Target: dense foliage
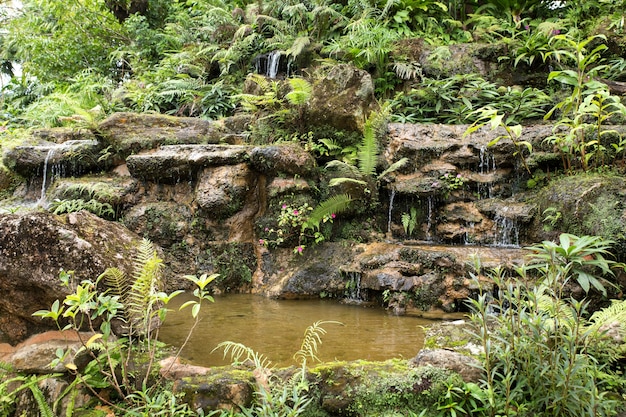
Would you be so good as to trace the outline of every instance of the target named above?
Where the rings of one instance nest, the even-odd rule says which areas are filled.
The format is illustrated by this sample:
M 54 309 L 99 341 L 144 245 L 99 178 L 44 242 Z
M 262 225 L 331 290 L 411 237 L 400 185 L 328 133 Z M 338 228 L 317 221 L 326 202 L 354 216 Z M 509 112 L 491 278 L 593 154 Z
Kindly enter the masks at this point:
M 147 111 L 212 118 L 228 115 L 242 106 L 241 86 L 248 73 L 256 71 L 261 55 L 278 51 L 296 75 L 318 66 L 349 62 L 372 73 L 380 100 L 393 98 L 395 117 L 399 121 L 462 123 L 474 122 L 471 111 L 488 104 L 518 121 L 541 118 L 553 103 L 550 98 L 562 87 L 547 80 L 509 80 L 500 68 L 515 67 L 521 72 L 554 70 L 565 71 L 576 65 L 575 56 L 559 53 L 565 42 L 577 42 L 602 32 L 611 35 L 610 47 L 593 62 L 595 75 L 617 80 L 626 68 L 622 54 L 624 22 L 622 17 L 623 1 L 531 1 L 493 0 L 476 3 L 468 1 L 392 0 L 382 3 L 365 0 L 288 2 L 232 2 L 220 0 L 130 1 L 83 0 L 69 3 L 53 0 L 26 0 L 16 17 L 4 17 L 4 29 L 0 35 L 0 60 L 5 74 L 21 68 L 21 73 L 1 87 L 0 119 L 4 124 L 53 125 L 91 121 L 118 110 Z M 488 74 L 465 74 L 466 69 L 449 70 L 446 66 L 452 55 L 450 47 L 459 43 L 500 45 L 491 52 L 496 67 Z M 592 49 L 604 40 L 596 39 L 588 47 Z M 477 56 L 472 49 L 465 54 Z
M 468 132 L 486 125 L 507 132 L 496 140 L 509 140 L 530 175 L 535 175 L 525 161 L 533 146 L 520 139 L 524 123 L 550 119 L 558 128 L 547 141 L 562 158 L 564 173 L 603 168 L 626 154 L 626 143 L 603 126 L 626 118 L 626 108 L 607 82 L 626 79 L 626 30 L 623 12 L 626 1 L 456 0 L 349 0 L 267 1 L 185 0 L 25 0 L 17 15 L 1 16 L 0 71 L 6 75 L 0 86 L 0 146 L 10 133 L 24 127 L 74 125 L 92 127 L 103 117 L 118 111 L 153 112 L 215 119 L 241 112 L 260 119 L 249 137 L 258 144 L 295 139 L 339 172 L 346 173 L 328 183 L 328 188 L 353 182 L 373 194 L 388 170 L 376 176 L 378 132 L 366 122 L 361 143 L 341 144 L 325 132 L 307 132 L 301 120 L 302 108 L 311 94 L 311 85 L 303 79 L 341 63 L 349 63 L 370 73 L 381 108 L 389 110 L 389 119 L 396 122 L 469 124 Z M 600 329 L 610 315 L 591 316 L 582 302 L 562 299 L 566 282 L 577 280 L 583 289 L 605 291 L 601 278 L 588 272 L 596 268 L 610 274 L 610 263 L 604 258 L 609 243 L 595 238 L 563 235 L 559 244 L 547 242 L 533 247 L 536 261 L 511 280 L 494 271 L 487 282 L 502 289 L 495 304 L 500 315 L 487 314 L 490 292 L 483 289 L 473 308 L 477 339 L 483 346 L 485 379 L 478 384 L 458 384 L 436 398 L 437 410 L 410 410 L 416 415 L 537 415 L 544 412 L 557 416 L 611 415 L 618 407 L 609 396 L 625 392 L 618 362 L 623 346 L 613 346 Z M 126 415 L 146 415 L 147 410 L 172 408 L 171 415 L 194 414 L 171 393 L 148 386 L 149 372 L 135 376 L 127 366 L 137 351 L 154 359 L 155 349 L 150 319 L 165 317 L 163 305 L 170 297 L 153 286 L 124 288 L 142 299 L 123 299 L 124 291 L 99 293 L 95 282 L 70 283 L 72 294 L 37 316 L 70 319 L 70 328 L 80 329 L 78 310 L 87 315 L 97 338 L 84 343 L 91 351 L 91 367 L 74 373 L 78 382 L 94 388 L 109 387 L 115 399 L 99 398 Z M 261 244 L 271 247 L 293 243 L 295 253 L 326 238 L 326 226 L 351 203 L 350 195 L 338 194 L 314 208 L 307 203 L 282 201 L 275 223 L 263 228 Z M 304 371 L 287 386 L 260 387 L 256 404 L 240 415 L 304 415 L 310 400 Z M 55 202 L 52 208 L 56 213 L 85 209 L 114 218 L 113 207 L 79 198 Z M 266 78 L 261 63 L 270 54 L 279 54 L 288 70 L 282 72 L 288 83 Z M 211 301 L 205 287 L 214 277 L 191 278 L 197 286 L 197 300 L 190 304 L 194 319 L 203 300 Z M 123 313 L 131 328 L 124 339 L 111 339 L 111 320 Z M 448 192 L 463 187 L 464 177 L 444 175 L 440 179 Z M 402 217 L 405 233 L 410 236 L 417 224 L 415 208 Z M 18 377 L 20 391 L 29 389 L 37 396 L 36 377 Z M 540 276 L 538 286 L 521 287 L 514 284 L 527 278 L 527 272 Z M 0 390 L 3 400 L 16 395 L 4 378 Z M 479 73 L 472 62 L 477 57 L 491 65 Z M 99 279 L 125 281 L 113 269 Z M 0 416 L 10 413 L 12 403 L 0 403 Z M 161 260 L 147 256 L 138 271 Z M 383 400 L 363 396 L 364 405 Z M 244 82 L 254 85 L 253 92 L 243 90 Z M 491 320 L 497 320 L 499 330 L 492 333 Z M 142 335 L 133 334 L 132 327 L 144 329 Z M 150 278 L 159 274 L 149 272 L 139 277 Z M 619 314 L 626 308 L 617 306 L 612 313 Z M 302 345 L 301 362 L 308 356 Z M 43 401 L 42 414 L 49 414 Z

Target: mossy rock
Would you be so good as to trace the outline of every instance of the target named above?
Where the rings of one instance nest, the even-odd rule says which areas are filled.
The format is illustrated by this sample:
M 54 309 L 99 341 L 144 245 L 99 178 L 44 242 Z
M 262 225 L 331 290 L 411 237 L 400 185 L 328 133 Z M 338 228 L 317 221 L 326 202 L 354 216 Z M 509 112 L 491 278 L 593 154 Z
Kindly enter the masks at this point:
M 581 173 L 573 176 L 566 176 L 556 179 L 539 191 L 534 200 L 538 208 L 538 214 L 529 233 L 531 241 L 540 241 L 554 238 L 561 233 L 568 233 L 576 235 L 595 235 L 614 240 L 619 243 L 626 241 L 624 230 L 626 230 L 626 179 L 619 175 L 608 173 Z M 618 252 L 614 254 L 620 259 L 626 259 L 626 246 L 622 243 L 616 247 Z M 550 210 L 553 216 L 559 216 L 556 220 L 547 219 Z M 542 222 L 545 217 L 547 221 Z

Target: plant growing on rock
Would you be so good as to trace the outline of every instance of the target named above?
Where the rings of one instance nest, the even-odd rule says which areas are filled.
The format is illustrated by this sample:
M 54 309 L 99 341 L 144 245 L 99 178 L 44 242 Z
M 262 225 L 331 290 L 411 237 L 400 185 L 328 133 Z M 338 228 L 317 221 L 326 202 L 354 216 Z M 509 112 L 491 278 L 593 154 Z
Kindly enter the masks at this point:
M 94 281 L 86 280 L 75 284 L 73 273 L 62 271 L 60 277 L 62 283 L 73 291 L 61 302 L 57 299 L 48 310 L 35 311 L 34 316 L 55 320 L 59 329 L 75 331 L 83 347 L 70 358 L 71 351 L 57 351 L 57 358 L 52 364 L 63 363 L 81 385 L 86 388 L 102 402 L 121 411 L 148 410 L 156 392 L 163 387 L 159 378 L 154 384 L 153 366 L 161 345 L 158 341 L 159 324 L 167 318 L 167 303 L 183 291 L 175 291 L 169 295 L 161 290 L 162 262 L 150 241 L 144 240 L 141 245 L 134 260 L 134 269 L 131 277 L 127 277 L 122 271 L 116 268 L 109 268 Z M 200 278 L 188 277 L 197 287 L 194 293 L 196 299 L 183 304 L 181 309 L 192 305 L 192 316 L 197 320 L 202 303 L 213 301 L 207 290 L 207 286 L 216 276 L 204 275 Z M 101 388 L 112 390 L 116 399 L 108 399 L 100 393 Z M 89 362 L 85 367 L 74 361 L 79 355 L 89 358 Z M 87 340 L 83 330 L 88 330 L 93 334 Z M 184 415 L 185 407 L 175 407 Z M 170 400 L 175 402 L 176 398 L 170 393 Z

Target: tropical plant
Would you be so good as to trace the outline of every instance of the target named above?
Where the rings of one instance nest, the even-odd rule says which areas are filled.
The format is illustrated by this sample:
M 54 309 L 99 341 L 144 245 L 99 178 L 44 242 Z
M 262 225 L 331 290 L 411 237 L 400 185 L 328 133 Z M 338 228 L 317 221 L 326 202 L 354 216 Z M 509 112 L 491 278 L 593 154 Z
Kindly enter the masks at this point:
M 588 169 L 591 158 L 602 153 L 600 139 L 603 134 L 602 125 L 612 116 L 618 114 L 626 114 L 626 109 L 618 98 L 609 94 L 607 85 L 593 78 L 606 66 L 599 64 L 602 52 L 608 48 L 603 42 L 594 46 L 597 41 L 606 41 L 605 35 L 594 35 L 579 42 L 566 35 L 557 35 L 552 39 L 561 47 L 549 53 L 559 61 L 568 60 L 573 63 L 574 69 L 568 69 L 553 71 L 548 75 L 548 81 L 555 80 L 571 88 L 571 94 L 557 104 L 546 114 L 545 119 L 550 118 L 558 109 L 560 117 L 555 126 L 555 134 L 545 140 L 553 145 L 562 155 L 564 169 L 568 172 L 572 172 L 575 157 L 584 171 Z M 587 47 L 594 47 L 590 52 Z
M 593 288 L 604 290 L 596 273 L 610 273 L 610 262 L 604 258 L 608 243 L 599 237 L 578 237 L 561 234 L 560 243 L 544 242 L 531 248 L 530 265 L 515 270 L 520 277 L 511 278 L 499 267 L 487 272 L 481 270 L 480 261 L 476 262 L 472 277 L 480 292 L 476 299 L 470 300 L 471 319 L 477 329 L 471 335 L 482 347 L 484 354 L 482 361 L 485 377 L 480 384 L 485 396 L 485 415 L 525 415 L 568 416 L 589 414 L 611 416 L 618 404 L 607 395 L 611 373 L 599 359 L 616 358 L 615 346 L 608 342 L 596 323 L 586 324 L 587 311 L 586 303 L 572 299 L 563 299 L 563 290 L 572 277 L 586 290 Z M 531 283 L 528 271 L 539 272 L 536 283 Z M 595 349 L 600 344 L 606 355 Z
M 417 224 L 417 211 L 415 207 L 411 207 L 410 212 L 402 214 L 401 219 L 405 234 L 408 236 L 411 236 Z
M 242 408 L 242 414 L 247 417 L 295 417 L 305 412 L 312 399 L 307 396 L 309 385 L 306 378 L 308 359 L 318 361 L 317 353 L 322 342 L 321 337 L 327 332 L 322 326 L 328 324 L 342 324 L 335 321 L 317 321 L 306 329 L 300 348 L 293 356 L 300 366 L 297 372 L 287 382 L 280 382 L 271 376 L 271 362 L 267 357 L 240 343 L 229 341 L 221 342 L 213 351 L 223 349 L 225 358 L 228 354 L 234 363 L 239 363 L 251 361 L 255 368 L 254 372 L 256 381 L 255 404 L 250 408 Z
M 111 219 L 115 218 L 115 211 L 110 203 L 102 203 L 95 199 L 91 199 L 87 201 L 80 199 L 56 199 L 50 203 L 48 210 L 58 215 L 66 213 L 79 212 L 77 211 L 86 210 L 100 217 Z
M 129 406 L 131 410 L 151 408 L 150 404 L 138 402 L 158 399 L 152 395 L 162 387 L 160 378 L 154 379 L 153 368 L 161 344 L 157 341 L 159 324 L 165 320 L 168 311 L 167 304 L 182 291 L 178 291 L 168 294 L 161 290 L 161 279 L 162 261 L 149 241 L 143 240 L 134 259 L 132 277 L 127 277 L 119 268 L 109 268 L 94 281 L 86 280 L 76 284 L 73 272 L 61 271 L 60 276 L 61 282 L 71 290 L 62 303 L 57 299 L 48 310 L 37 311 L 32 315 L 54 320 L 59 328 L 75 331 L 83 347 L 70 358 L 71 351 L 57 350 L 57 358 L 52 364 L 65 363 L 67 369 L 75 376 L 77 383 L 90 390 L 92 394 L 105 404 L 123 411 Z M 204 275 L 200 278 L 188 277 L 197 287 L 194 293 L 196 299 L 183 304 L 182 308 L 192 305 L 192 316 L 197 319 L 203 301 L 213 301 L 207 291 L 207 286 L 216 276 Z M 115 392 L 121 404 L 117 404 L 100 394 L 101 388 L 108 388 Z M 83 368 L 73 363 L 76 356 L 86 354 L 91 361 Z M 112 330 L 120 321 L 124 324 L 121 334 L 115 335 Z M 81 330 L 89 329 L 93 334 L 87 341 Z M 174 396 L 168 400 L 171 407 L 181 410 L 185 407 L 173 404 Z M 176 355 L 183 350 L 185 342 Z M 105 285 L 104 292 L 98 289 Z M 140 368 L 141 361 L 146 361 Z
M 489 107 L 484 107 L 475 111 L 477 115 L 477 121 L 467 128 L 463 135 L 468 135 L 489 124 L 492 130 L 503 129 L 505 133 L 504 135 L 499 135 L 488 143 L 488 146 L 493 146 L 503 139 L 508 139 L 513 143 L 515 151 L 513 155 L 518 157 L 528 174 L 532 175 L 523 152 L 525 149 L 529 154 L 532 153 L 533 148 L 531 143 L 521 139 L 522 131 L 522 126 L 518 124 L 513 126 L 508 125 L 510 118 L 505 119 L 505 114 L 499 114 L 497 110 Z

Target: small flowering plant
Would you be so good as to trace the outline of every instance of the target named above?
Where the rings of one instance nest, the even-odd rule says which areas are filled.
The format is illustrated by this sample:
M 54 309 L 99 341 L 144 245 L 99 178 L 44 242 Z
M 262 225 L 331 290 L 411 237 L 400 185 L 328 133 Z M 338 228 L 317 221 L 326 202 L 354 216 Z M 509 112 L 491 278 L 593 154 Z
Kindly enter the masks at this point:
M 446 173 L 439 177 L 439 182 L 432 183 L 437 185 L 437 187 L 441 187 L 441 189 L 444 193 L 444 198 L 448 199 L 450 192 L 455 190 L 463 188 L 467 179 L 460 174 L 453 175 L 455 174 Z
M 320 231 L 319 227 L 312 227 L 309 221 L 309 217 L 313 209 L 308 203 L 304 203 L 298 206 L 292 205 L 285 202 L 281 202 L 281 206 L 277 221 L 277 226 L 272 228 L 268 227 L 264 228 L 259 241 L 260 245 L 270 248 L 274 248 L 294 242 L 298 244 L 293 248 L 293 253 L 301 255 L 309 242 L 315 244 L 322 242 L 325 238 L 324 234 Z M 323 216 L 322 223 L 332 223 L 337 216 L 333 213 Z

